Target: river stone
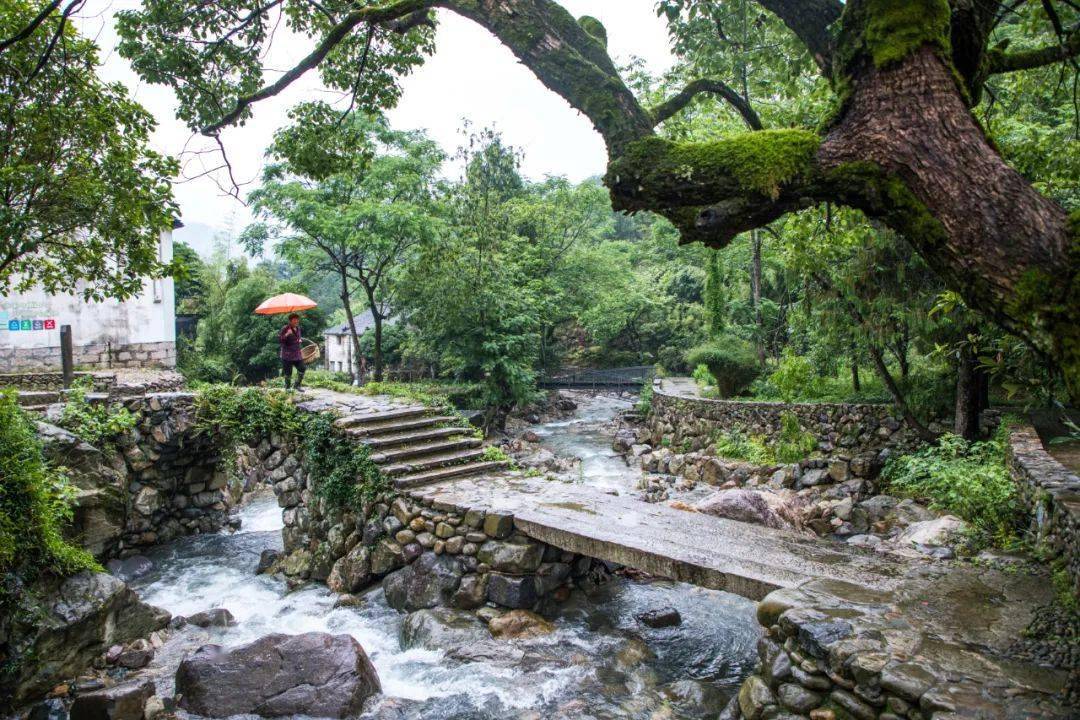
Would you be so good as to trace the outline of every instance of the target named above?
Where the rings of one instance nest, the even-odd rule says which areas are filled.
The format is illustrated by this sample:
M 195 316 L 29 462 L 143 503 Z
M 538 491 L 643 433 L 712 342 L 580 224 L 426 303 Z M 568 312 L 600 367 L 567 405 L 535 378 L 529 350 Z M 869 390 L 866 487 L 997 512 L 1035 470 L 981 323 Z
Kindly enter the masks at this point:
M 487 575 L 469 574 L 463 577 L 458 588 L 453 597 L 452 603 L 454 607 L 465 610 L 472 610 L 480 607 L 485 603 L 487 592 Z
M 484 532 L 487 536 L 499 539 L 505 539 L 513 532 L 513 516 L 511 515 L 496 513 L 488 513 L 485 517 L 483 523 Z
M 738 694 L 738 703 L 744 720 L 760 720 L 769 706 L 775 705 L 776 699 L 765 682 L 758 675 L 750 675 L 743 683 Z
M 897 540 L 900 544 L 911 544 L 935 547 L 947 545 L 951 537 L 959 534 L 965 529 L 966 525 L 960 518 L 952 515 L 945 515 L 935 519 L 912 523 L 900 535 Z
M 367 546 L 358 544 L 344 556 L 338 559 L 334 564 L 326 584 L 330 590 L 340 593 L 354 593 L 366 586 L 370 581 L 372 576 L 372 567 L 371 554 Z
M 156 693 L 155 683 L 148 679 L 143 679 L 89 692 L 79 694 L 75 699 L 70 710 L 70 720 L 142 720 L 146 701 Z
M 168 612 L 140 601 L 135 592 L 119 579 L 109 574 L 84 571 L 61 581 L 58 586 L 45 588 L 39 596 L 47 599 L 47 603 L 30 609 L 36 618 L 32 626 L 7 626 L 7 641 L 14 646 L 25 647 L 29 657 L 48 658 L 49 662 L 25 663 L 17 669 L 11 683 L 16 700 L 42 695 L 63 681 L 80 673 L 111 646 L 142 638 L 167 626 L 171 618 Z
M 145 639 L 138 639 L 125 649 L 116 657 L 115 664 L 128 669 L 139 669 L 147 666 L 153 660 L 155 653 L 154 647 Z
M 281 557 L 281 552 L 274 549 L 267 549 L 262 551 L 255 570 L 256 575 L 264 574 L 268 572 L 277 564 Z
M 481 546 L 477 555 L 479 562 L 488 564 L 494 571 L 516 574 L 524 574 L 536 571 L 542 561 L 543 551 L 542 546 L 534 543 L 518 544 L 496 541 L 488 541 Z
M 404 619 L 401 627 L 400 638 L 402 649 L 409 649 L 418 647 L 434 650 L 443 650 L 467 646 L 489 639 L 490 634 L 482 621 L 469 612 L 442 607 L 424 609 L 409 613 Z
M 692 717 L 715 717 L 722 709 L 726 701 L 724 695 L 712 684 L 690 679 L 684 679 L 665 685 L 661 691 L 662 695 L 686 715 Z
M 176 690 L 180 697 L 179 706 L 189 712 L 210 717 L 224 717 L 241 714 L 252 714 L 268 717 L 299 715 L 340 718 L 359 714 L 366 699 L 382 690 L 375 670 L 360 644 L 352 636 L 312 632 L 298 635 L 271 634 L 228 651 L 216 645 L 204 645 L 182 661 L 176 673 Z
M 791 683 L 786 683 L 779 686 L 778 695 L 781 703 L 785 708 L 804 715 L 821 704 L 821 696 L 808 690 L 797 684 Z
M 222 627 L 233 626 L 237 624 L 236 620 L 229 610 L 222 608 L 213 608 L 208 610 L 199 612 L 187 617 L 186 620 L 189 624 L 204 628 L 211 627 Z
M 828 646 L 852 633 L 852 626 L 845 620 L 831 620 L 830 621 L 810 622 L 801 623 L 798 628 L 798 635 L 799 643 L 807 652 L 815 657 L 823 659 L 828 656 Z
M 112 559 L 107 563 L 106 568 L 112 575 L 116 576 L 125 582 L 129 582 L 150 572 L 153 568 L 153 562 L 146 557 L 141 555 L 136 555 L 123 560 L 117 559 Z
M 536 590 L 534 576 L 526 576 L 518 577 L 492 572 L 489 576 L 487 597 L 489 601 L 504 607 L 528 609 L 535 605 L 539 597 Z
M 676 626 L 682 623 L 681 615 L 676 608 L 669 607 L 646 611 L 638 614 L 635 617 L 638 621 L 647 626 L 653 628 L 662 628 Z
M 432 607 L 450 605 L 460 584 L 462 573 L 454 557 L 426 552 L 411 564 L 387 577 L 383 584 L 384 592 L 388 605 L 396 610 L 409 612 Z
M 371 573 L 375 575 L 380 576 L 402 567 L 404 563 L 404 558 L 401 546 L 389 538 L 384 538 L 379 541 L 371 555 Z
M 27 720 L 69 720 L 69 713 L 63 701 L 59 698 L 49 698 L 33 706 L 27 716 Z
M 491 620 L 488 627 L 492 635 L 497 638 L 504 639 L 531 638 L 549 634 L 555 630 L 554 624 L 535 613 L 528 610 L 516 609 L 503 614 Z
M 717 492 L 695 504 L 695 509 L 702 513 L 718 517 L 780 529 L 784 524 L 760 492 L 742 489 L 731 489 Z

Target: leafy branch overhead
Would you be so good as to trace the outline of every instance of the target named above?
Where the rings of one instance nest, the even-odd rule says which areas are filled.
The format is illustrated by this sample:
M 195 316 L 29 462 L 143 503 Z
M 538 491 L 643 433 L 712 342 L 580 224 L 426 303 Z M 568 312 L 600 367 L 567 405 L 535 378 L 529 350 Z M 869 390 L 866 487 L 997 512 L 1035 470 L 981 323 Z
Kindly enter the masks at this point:
M 616 210 L 652 210 L 669 218 L 687 239 L 722 247 L 740 232 L 764 226 L 787 214 L 824 201 L 854 208 L 902 233 L 927 261 L 971 305 L 1006 328 L 1027 335 L 1063 369 L 1073 395 L 1080 395 L 1080 330 L 1074 320 L 1080 307 L 1076 227 L 1063 207 L 1014 170 L 988 138 L 971 110 L 989 93 L 995 76 L 1064 63 L 1076 67 L 1078 9 L 1070 1 L 970 2 L 940 0 L 758 0 L 762 22 L 778 21 L 783 30 L 782 47 L 799 46 L 831 90 L 833 113 L 764 137 L 759 109 L 723 76 L 692 78 L 680 92 L 648 109 L 629 87 L 609 55 L 607 30 L 594 18 L 575 19 L 554 0 L 404 0 L 358 3 L 344 0 L 228 0 L 220 2 L 145 0 L 141 8 L 119 14 L 120 50 L 145 80 L 173 87 L 181 103 L 177 114 L 194 129 L 215 136 L 226 125 L 245 123 L 258 101 L 278 94 L 306 72 L 317 68 L 325 85 L 352 95 L 349 109 L 376 110 L 392 107 L 401 94 L 400 80 L 433 52 L 435 9 L 445 9 L 478 23 L 501 41 L 547 87 L 588 118 L 610 151 L 607 184 Z M 752 131 L 699 141 L 677 141 L 657 134 L 657 125 L 671 122 L 705 96 L 723 100 Z M 669 18 L 712 22 L 722 41 L 730 3 L 720 0 L 661 0 L 657 10 Z M 286 34 L 308 37 L 311 50 L 282 73 L 267 70 L 276 40 Z M 41 14 L 26 13 L 0 35 L 6 56 Z M 747 183 L 747 156 L 765 166 Z M 50 22 L 61 22 L 59 4 L 45 9 Z M 1035 30 L 1019 36 L 1010 30 L 1019 24 Z

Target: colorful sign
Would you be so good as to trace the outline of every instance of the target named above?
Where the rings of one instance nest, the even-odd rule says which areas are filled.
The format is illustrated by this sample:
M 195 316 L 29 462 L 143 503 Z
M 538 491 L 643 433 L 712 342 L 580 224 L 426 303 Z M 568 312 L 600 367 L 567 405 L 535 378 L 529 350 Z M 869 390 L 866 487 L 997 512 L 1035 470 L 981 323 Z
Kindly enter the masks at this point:
M 6 326 L 7 330 L 12 331 L 31 331 L 56 330 L 56 321 L 54 317 L 48 319 L 11 319 L 7 321 Z

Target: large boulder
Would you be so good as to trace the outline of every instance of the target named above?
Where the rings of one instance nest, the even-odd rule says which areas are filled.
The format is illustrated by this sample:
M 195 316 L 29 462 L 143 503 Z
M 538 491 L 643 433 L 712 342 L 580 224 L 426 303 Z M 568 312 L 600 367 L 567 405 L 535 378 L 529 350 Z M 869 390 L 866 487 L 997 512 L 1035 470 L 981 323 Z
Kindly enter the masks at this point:
M 25 622 L 16 622 L 10 631 L 8 642 L 13 656 L 32 657 L 40 660 L 22 663 L 12 689 L 17 700 L 24 700 L 43 694 L 64 680 L 82 673 L 93 661 L 110 647 L 144 637 L 166 626 L 172 618 L 168 612 L 142 602 L 124 582 L 111 575 L 86 571 L 65 579 L 56 586 L 41 588 L 37 595 L 48 599 L 41 607 L 27 609 Z
M 126 504 L 128 480 L 127 468 L 121 456 L 104 454 L 72 433 L 57 426 L 38 422 L 37 431 L 46 459 L 55 465 L 65 467 L 69 478 L 75 489 L 72 520 L 66 529 L 68 536 L 100 559 L 116 548 L 127 522 Z
M 342 593 L 354 593 L 364 588 L 372 580 L 371 565 L 371 554 L 368 547 L 358 543 L 350 552 L 336 561 L 330 572 L 327 584 L 332 591 Z
M 695 509 L 699 512 L 717 517 L 776 528 L 783 527 L 785 524 L 778 513 L 774 510 L 764 493 L 742 489 L 731 489 L 714 493 L 696 504 Z
M 146 701 L 155 694 L 155 683 L 148 679 L 142 679 L 86 693 L 80 693 L 75 699 L 70 710 L 70 720 L 143 720 Z
M 413 612 L 406 616 L 401 626 L 400 637 L 402 649 L 408 649 L 418 647 L 434 650 L 445 650 L 471 645 L 492 638 L 487 628 L 473 613 L 447 608 L 433 608 Z
M 967 526 L 961 519 L 952 515 L 945 515 L 933 520 L 912 523 L 900 534 L 897 540 L 900 544 L 910 544 L 934 547 L 949 545 L 950 539 L 962 533 Z
M 432 607 L 453 605 L 454 597 L 461 582 L 462 570 L 459 563 L 452 556 L 436 554 L 430 551 L 422 554 L 415 562 L 385 578 L 383 583 L 384 595 L 389 606 L 397 610 L 411 612 Z
M 297 715 L 340 718 L 359 714 L 366 699 L 382 691 L 374 668 L 361 645 L 349 635 L 334 635 L 314 632 L 297 635 L 272 634 L 231 650 L 225 650 L 216 645 L 203 646 L 181 662 L 176 674 L 176 690 L 180 697 L 179 707 L 192 713 L 209 717 L 223 717 L 242 714 L 276 717 Z

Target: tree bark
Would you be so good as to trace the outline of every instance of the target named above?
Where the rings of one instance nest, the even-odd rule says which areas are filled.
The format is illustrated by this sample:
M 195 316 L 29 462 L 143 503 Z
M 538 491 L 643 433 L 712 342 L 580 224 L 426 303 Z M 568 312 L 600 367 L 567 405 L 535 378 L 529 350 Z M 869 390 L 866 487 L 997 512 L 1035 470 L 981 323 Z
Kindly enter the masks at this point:
M 980 405 L 980 384 L 977 371 L 977 359 L 973 350 L 970 345 L 966 345 L 960 350 L 957 371 L 954 428 L 955 434 L 969 441 L 976 441 L 979 435 Z
M 350 338 L 353 349 L 353 361 L 349 365 L 350 382 L 354 384 L 358 382 L 357 369 L 361 355 L 359 340 L 356 328 L 355 320 L 351 308 L 351 294 L 348 288 L 348 281 L 346 273 L 343 269 L 340 273 L 341 285 L 340 297 L 342 301 L 345 310 L 350 331 Z
M 938 439 L 938 435 L 930 430 L 914 414 L 887 367 L 881 349 L 872 343 L 867 348 L 873 362 L 876 372 L 886 388 L 905 421 L 922 439 L 928 442 L 933 442 Z
M 754 229 L 751 233 L 751 290 L 755 319 L 756 335 L 755 342 L 759 365 L 765 367 L 764 325 L 761 305 L 762 261 L 762 244 L 761 233 Z
M 857 352 L 857 348 L 853 342 L 850 348 L 850 365 L 853 389 L 856 393 L 861 391 L 861 385 Z
M 384 374 L 384 365 L 382 343 L 383 345 L 383 319 L 380 313 L 373 309 L 374 333 L 374 349 L 373 353 L 374 367 L 374 380 L 377 382 L 382 382 Z

